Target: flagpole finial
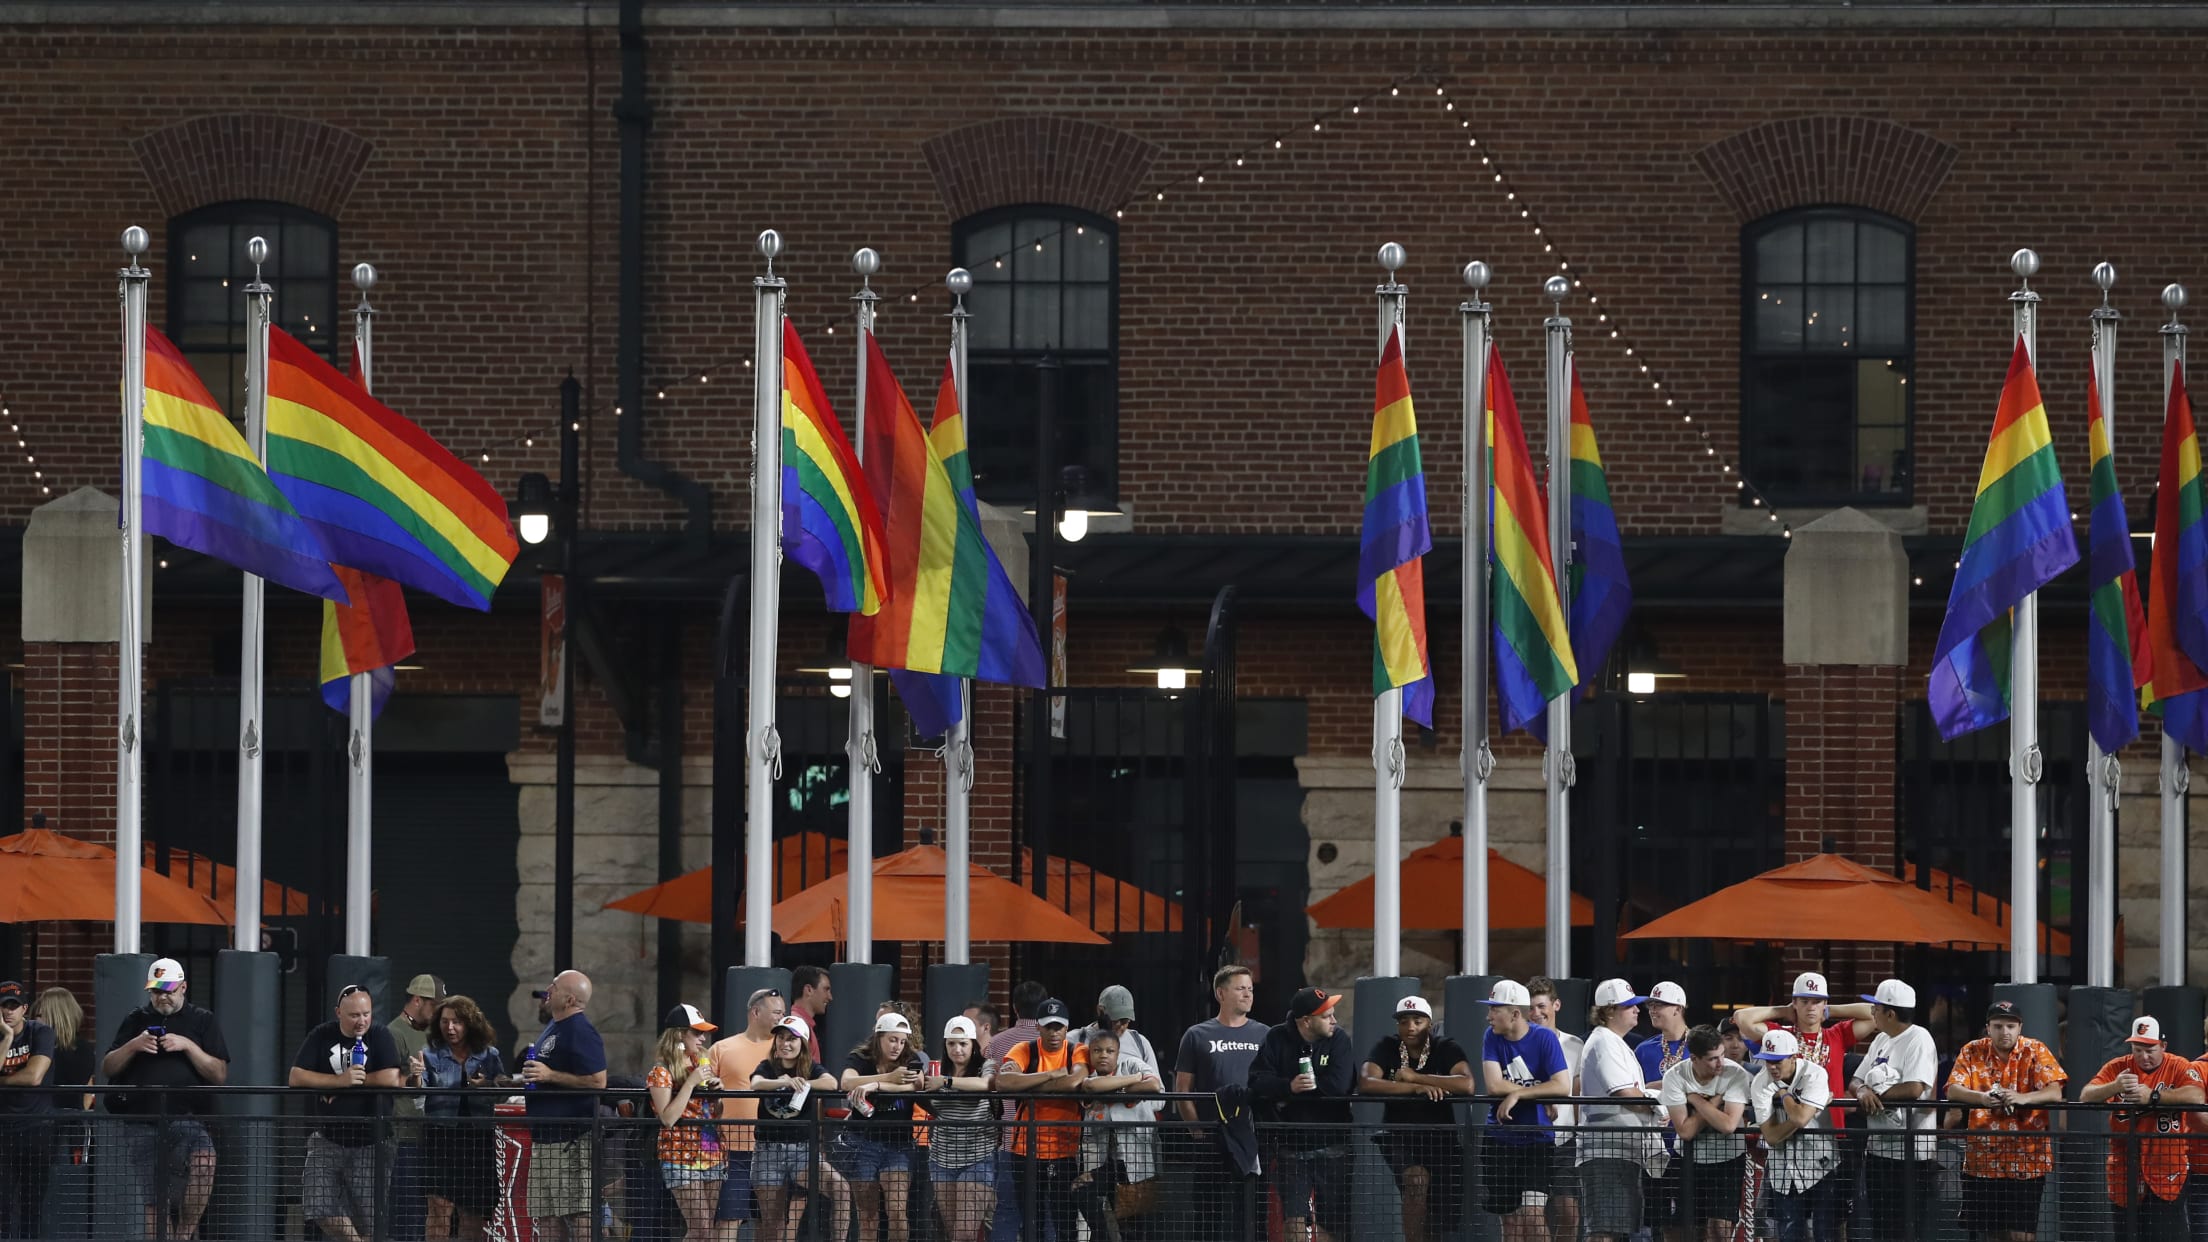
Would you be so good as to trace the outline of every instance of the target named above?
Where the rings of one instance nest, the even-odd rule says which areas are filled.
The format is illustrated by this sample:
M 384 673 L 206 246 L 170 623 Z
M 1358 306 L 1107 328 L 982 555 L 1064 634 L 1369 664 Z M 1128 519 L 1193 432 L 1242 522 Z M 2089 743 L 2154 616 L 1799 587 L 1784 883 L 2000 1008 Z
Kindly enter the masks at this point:
M 2102 292 L 2105 304 L 2117 279 L 2116 269 L 2110 262 L 2102 261 L 2093 266 L 2091 278 L 2095 286 Z
M 2011 271 L 2021 279 L 2027 281 L 2040 270 L 2040 259 L 2036 252 L 2028 248 L 2020 248 L 2011 255 L 2010 263 Z
M 862 284 L 867 283 L 873 275 L 880 271 L 880 257 L 877 251 L 869 247 L 862 247 L 855 252 L 852 259 L 853 270 L 862 277 Z
M 126 228 L 121 235 L 121 244 L 126 253 L 135 258 L 146 253 L 150 246 L 150 236 L 147 230 L 142 227 L 133 225 Z
M 377 270 L 369 263 L 363 262 L 355 265 L 352 271 L 352 281 L 364 296 L 373 288 L 377 280 Z
M 1407 255 L 1403 246 L 1395 242 L 1382 244 L 1377 253 L 1377 259 L 1380 265 L 1390 273 L 1391 278 L 1407 262 Z
M 771 278 L 773 261 L 782 252 L 782 240 L 777 230 L 767 229 L 758 234 L 757 247 L 767 264 L 767 273 Z
M 2186 306 L 2188 299 L 2187 291 L 2182 284 L 2173 282 L 2165 286 L 2161 294 L 2161 302 L 2171 313 L 2174 322 L 2176 314 Z
M 1557 311 L 1561 315 L 1561 304 L 1569 295 L 1571 286 L 1568 279 L 1560 275 L 1554 275 L 1547 278 L 1544 284 L 1544 292 L 1557 306 Z
M 946 277 L 946 288 L 955 297 L 962 298 L 972 291 L 973 279 L 971 272 L 961 266 L 950 270 Z
M 266 239 L 260 236 L 253 236 L 247 243 L 246 251 L 248 260 L 258 268 L 267 262 L 269 254 L 269 245 Z
M 1492 278 L 1491 267 L 1484 261 L 1475 260 L 1466 264 L 1462 271 L 1462 277 L 1465 284 L 1477 293 L 1488 287 Z

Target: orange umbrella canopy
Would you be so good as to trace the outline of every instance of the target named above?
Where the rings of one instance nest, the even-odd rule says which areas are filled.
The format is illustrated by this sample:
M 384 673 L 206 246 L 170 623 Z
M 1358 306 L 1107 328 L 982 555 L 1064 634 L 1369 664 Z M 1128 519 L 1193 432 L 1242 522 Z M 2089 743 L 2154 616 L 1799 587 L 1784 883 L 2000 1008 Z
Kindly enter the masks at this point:
M 0 922 L 14 923 L 48 921 L 113 921 L 115 914 L 116 854 L 110 849 L 39 828 L 0 838 Z M 208 898 L 156 872 L 142 869 L 140 876 L 142 922 L 228 925 L 229 917 Z
M 1928 872 L 1929 892 L 1961 909 L 1988 919 L 1997 926 L 2007 930 L 2010 924 L 2010 903 L 1981 893 L 1971 884 L 1938 868 L 1930 868 Z M 2068 956 L 2071 951 L 2071 936 L 2042 922 L 2039 926 L 2038 938 L 2044 952 L 2054 956 Z M 1904 863 L 1903 880 L 1913 886 L 1917 879 L 1917 866 L 1913 863 Z
M 1898 878 L 1836 855 L 1823 854 L 1761 874 L 1670 912 L 1626 934 L 1623 939 L 1716 939 L 1798 943 L 1821 942 L 1885 942 L 2006 947 L 2008 936 L 2002 927 Z
M 845 843 L 816 832 L 803 832 L 775 840 L 774 896 L 778 901 L 797 894 L 803 886 L 845 873 L 848 869 L 848 848 Z M 602 908 L 686 922 L 710 924 L 715 871 L 710 865 L 607 903 Z
M 1410 853 L 1401 864 L 1401 926 L 1407 930 L 1456 930 L 1462 924 L 1463 838 L 1452 835 Z M 1494 928 L 1538 928 L 1546 925 L 1546 878 L 1488 850 L 1489 927 Z M 1374 879 L 1368 876 L 1307 907 L 1307 912 L 1321 928 L 1371 928 L 1374 923 Z M 1572 926 L 1592 926 L 1592 902 L 1577 893 L 1571 895 Z
M 878 860 L 873 869 L 874 935 L 881 940 L 944 941 L 947 862 L 943 850 L 934 846 L 916 846 Z M 1043 943 L 1108 944 L 1105 938 L 1041 898 L 980 866 L 970 866 L 970 937 L 975 941 Z M 840 878 L 819 883 L 777 904 L 772 911 L 773 926 L 786 943 L 836 942 L 846 938 L 848 883 Z
M 169 858 L 168 877 L 208 896 L 229 922 L 235 922 L 236 869 L 230 865 L 217 862 L 197 853 L 171 846 L 168 850 Z M 262 912 L 265 918 L 304 917 L 315 913 L 308 893 L 271 880 L 263 880 Z M 148 844 L 144 850 L 144 865 L 150 870 L 158 870 L 159 846 Z M 335 914 L 341 912 L 334 902 L 318 913 Z
M 1179 904 L 1127 882 L 1103 874 L 1083 863 L 1059 857 L 1046 860 L 1047 902 L 1083 922 L 1091 929 L 1104 934 L 1181 931 L 1184 923 Z M 1032 849 L 1021 847 L 1022 875 L 1031 875 L 1034 862 Z

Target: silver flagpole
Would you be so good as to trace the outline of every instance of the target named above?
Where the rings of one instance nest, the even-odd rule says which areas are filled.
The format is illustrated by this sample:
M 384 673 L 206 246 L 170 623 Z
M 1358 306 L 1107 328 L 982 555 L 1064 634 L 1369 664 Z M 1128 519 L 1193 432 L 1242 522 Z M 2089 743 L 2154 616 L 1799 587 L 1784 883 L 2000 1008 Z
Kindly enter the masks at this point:
M 2086 970 L 2089 986 L 2115 987 L 2116 813 L 2120 787 L 2120 768 L 2116 757 L 2106 754 L 2088 731 L 2088 864 L 2089 880 Z M 2092 280 L 2102 293 L 2103 303 L 2091 312 L 2093 372 L 2099 397 L 2103 433 L 2110 442 L 2113 467 L 2114 423 L 2113 381 L 2120 314 L 2110 305 L 2109 296 L 2117 275 L 2114 266 L 2103 261 L 2092 269 Z M 2125 686 L 2130 687 L 2127 668 Z
M 962 965 L 970 963 L 970 802 L 974 773 L 971 723 L 971 680 L 960 678 L 961 714 L 947 735 L 944 756 L 945 769 L 946 933 L 945 964 Z M 963 437 L 968 415 L 967 357 L 969 312 L 964 307 L 964 296 L 971 291 L 973 280 L 966 268 L 954 268 L 947 274 L 946 285 L 954 300 L 951 315 L 951 366 Z
M 1374 703 L 1375 836 L 1374 841 L 1374 978 L 1390 978 L 1400 974 L 1400 804 L 1406 761 L 1403 733 L 1402 688 L 1392 688 L 1377 696 Z M 1407 290 L 1394 276 L 1407 259 L 1403 246 L 1390 241 L 1379 248 L 1378 261 L 1388 273 L 1386 282 L 1376 287 L 1378 352 L 1384 352 L 1390 334 L 1402 331 Z
M 372 674 L 363 672 L 349 677 L 349 748 L 346 892 L 344 912 L 346 953 L 357 957 L 371 954 L 372 874 L 373 741 Z M 373 392 L 372 307 L 367 299 L 378 275 L 370 263 L 356 264 L 351 276 L 361 295 L 355 310 L 355 339 L 362 389 Z
M 123 453 L 119 651 L 116 847 L 113 952 L 132 955 L 140 950 L 142 845 L 141 818 L 141 767 L 139 713 L 142 703 L 142 590 L 145 584 L 142 521 L 142 474 L 147 288 L 150 272 L 137 261 L 151 246 L 148 232 L 132 225 L 121 236 L 130 265 L 119 270 L 119 298 L 122 304 L 123 376 L 121 407 Z
M 1463 781 L 1462 975 L 1488 974 L 1489 934 L 1487 862 L 1488 836 L 1488 782 L 1495 764 L 1487 733 L 1489 596 L 1488 465 L 1486 450 L 1485 384 L 1493 308 L 1481 298 L 1492 276 L 1487 263 L 1474 260 L 1463 269 L 1463 277 L 1472 294 L 1459 306 L 1463 341 L 1463 441 L 1465 448 L 1463 511 L 1461 733 L 1460 770 Z
M 1571 320 L 1562 314 L 1562 302 L 1570 293 L 1570 281 L 1561 275 L 1548 277 L 1543 290 L 1555 306 L 1545 321 L 1546 336 L 1548 496 L 1551 552 L 1560 608 L 1569 616 L 1569 568 L 1572 557 L 1570 506 L 1570 384 L 1572 360 Z M 1546 708 L 1548 739 L 1544 760 L 1548 836 L 1545 917 L 1545 957 L 1547 973 L 1557 979 L 1571 974 L 1570 840 L 1569 791 L 1576 778 L 1571 732 L 1571 696 L 1568 692 L 1551 701 Z
M 260 882 L 264 748 L 265 581 L 257 575 L 244 573 L 239 684 L 240 721 L 237 812 L 237 878 L 234 947 L 242 952 L 260 950 Z M 254 460 L 265 465 L 270 321 L 273 292 L 260 271 L 270 256 L 266 239 L 256 236 L 247 242 L 247 256 L 256 271 L 244 290 L 247 310 L 245 438 Z M 348 898 L 346 914 L 349 930 L 355 904 Z M 348 884 L 352 879 L 348 852 Z
M 852 657 L 850 691 L 846 755 L 850 764 L 848 784 L 847 962 L 861 964 L 871 962 L 872 933 L 873 793 L 871 778 L 877 767 L 874 668 Z M 862 289 L 850 299 L 856 303 L 856 452 L 862 467 L 865 461 L 868 373 L 868 343 L 874 330 L 876 294 L 870 287 L 870 278 L 881 267 L 878 252 L 863 247 L 853 254 L 852 269 L 862 277 Z
M 2037 736 L 2038 652 L 2038 603 L 2036 591 L 2019 600 L 2012 612 L 2010 769 L 2011 791 L 2010 966 L 2013 983 L 2040 982 L 2037 939 L 2038 827 L 2036 788 L 2041 775 L 2042 758 Z M 2018 249 L 2009 263 L 2022 284 L 2010 297 L 2014 329 L 2036 370 L 2036 314 L 2040 298 L 2027 283 L 2039 271 L 2040 259 L 2031 249 Z
M 2161 740 L 2158 790 L 2160 805 L 2160 918 L 2159 983 L 2164 986 L 2183 986 L 2186 981 L 2186 874 L 2187 846 L 2184 802 L 2189 786 L 2189 768 L 2184 748 L 2165 731 Z M 2160 296 L 2171 317 L 2162 328 L 2165 362 L 2165 412 L 2176 367 L 2185 360 L 2187 328 L 2178 318 L 2188 299 L 2184 286 L 2174 283 L 2167 285 Z
M 775 725 L 781 518 L 781 410 L 783 398 L 782 301 L 787 284 L 771 271 L 783 243 L 772 229 L 760 233 L 757 248 L 768 264 L 766 274 L 755 278 L 755 391 L 751 531 L 751 606 L 748 685 L 745 965 L 755 967 L 771 966 L 774 783 L 780 766 L 780 741 Z

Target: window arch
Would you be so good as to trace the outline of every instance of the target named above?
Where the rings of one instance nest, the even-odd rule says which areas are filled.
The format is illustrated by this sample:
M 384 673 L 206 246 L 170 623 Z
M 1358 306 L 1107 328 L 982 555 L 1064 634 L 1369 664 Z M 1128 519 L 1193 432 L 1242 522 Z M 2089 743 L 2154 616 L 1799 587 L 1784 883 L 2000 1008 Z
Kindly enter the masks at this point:
M 997 503 L 1030 503 L 1034 492 L 1034 419 L 1038 393 L 1037 363 L 1048 352 L 1063 365 L 1056 421 L 1056 457 L 1061 466 L 1084 467 L 1089 496 L 1117 499 L 1117 427 L 1118 276 L 1116 227 L 1103 216 L 1064 206 L 1030 205 L 995 209 L 968 217 L 953 227 L 954 262 L 972 271 L 975 285 L 969 299 L 969 450 L 978 498 Z
M 1742 234 L 1741 425 L 1744 470 L 1775 503 L 1804 506 L 1905 505 L 1912 501 L 1913 461 L 1914 235 L 1908 223 L 1878 212 L 1851 207 L 1817 207 L 1779 213 L 1748 224 Z
M 219 405 L 234 416 L 243 415 L 246 308 L 242 291 L 254 272 L 245 252 L 251 236 L 266 237 L 271 255 L 261 274 L 273 289 L 272 322 L 324 356 L 334 358 L 337 345 L 337 229 L 331 218 L 283 203 L 248 200 L 209 205 L 173 218 L 169 225 L 168 334 L 207 385 Z

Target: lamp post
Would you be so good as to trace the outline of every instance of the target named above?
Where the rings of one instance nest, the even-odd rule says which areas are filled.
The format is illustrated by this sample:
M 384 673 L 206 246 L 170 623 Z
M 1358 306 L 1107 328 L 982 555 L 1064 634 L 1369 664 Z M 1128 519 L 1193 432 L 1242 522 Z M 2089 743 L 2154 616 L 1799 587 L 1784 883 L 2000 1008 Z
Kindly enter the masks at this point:
M 574 965 L 575 799 L 574 645 L 571 638 L 583 602 L 578 562 L 580 491 L 579 447 L 581 386 L 571 372 L 561 385 L 560 477 L 556 487 L 540 473 L 525 474 L 518 483 L 516 508 L 518 533 L 525 544 L 540 545 L 557 529 L 563 597 L 560 645 L 560 719 L 556 743 L 553 968 L 560 971 Z
M 1037 365 L 1038 386 L 1033 559 L 1030 566 L 1030 605 L 1045 663 L 1045 686 L 1036 692 L 1031 717 L 1031 752 L 1028 779 L 1028 834 L 1032 863 L 1031 888 L 1038 897 L 1047 897 L 1047 864 L 1049 844 L 1051 741 L 1049 684 L 1053 650 L 1056 481 L 1055 450 L 1056 416 L 1062 367 L 1054 354 L 1045 353 Z

